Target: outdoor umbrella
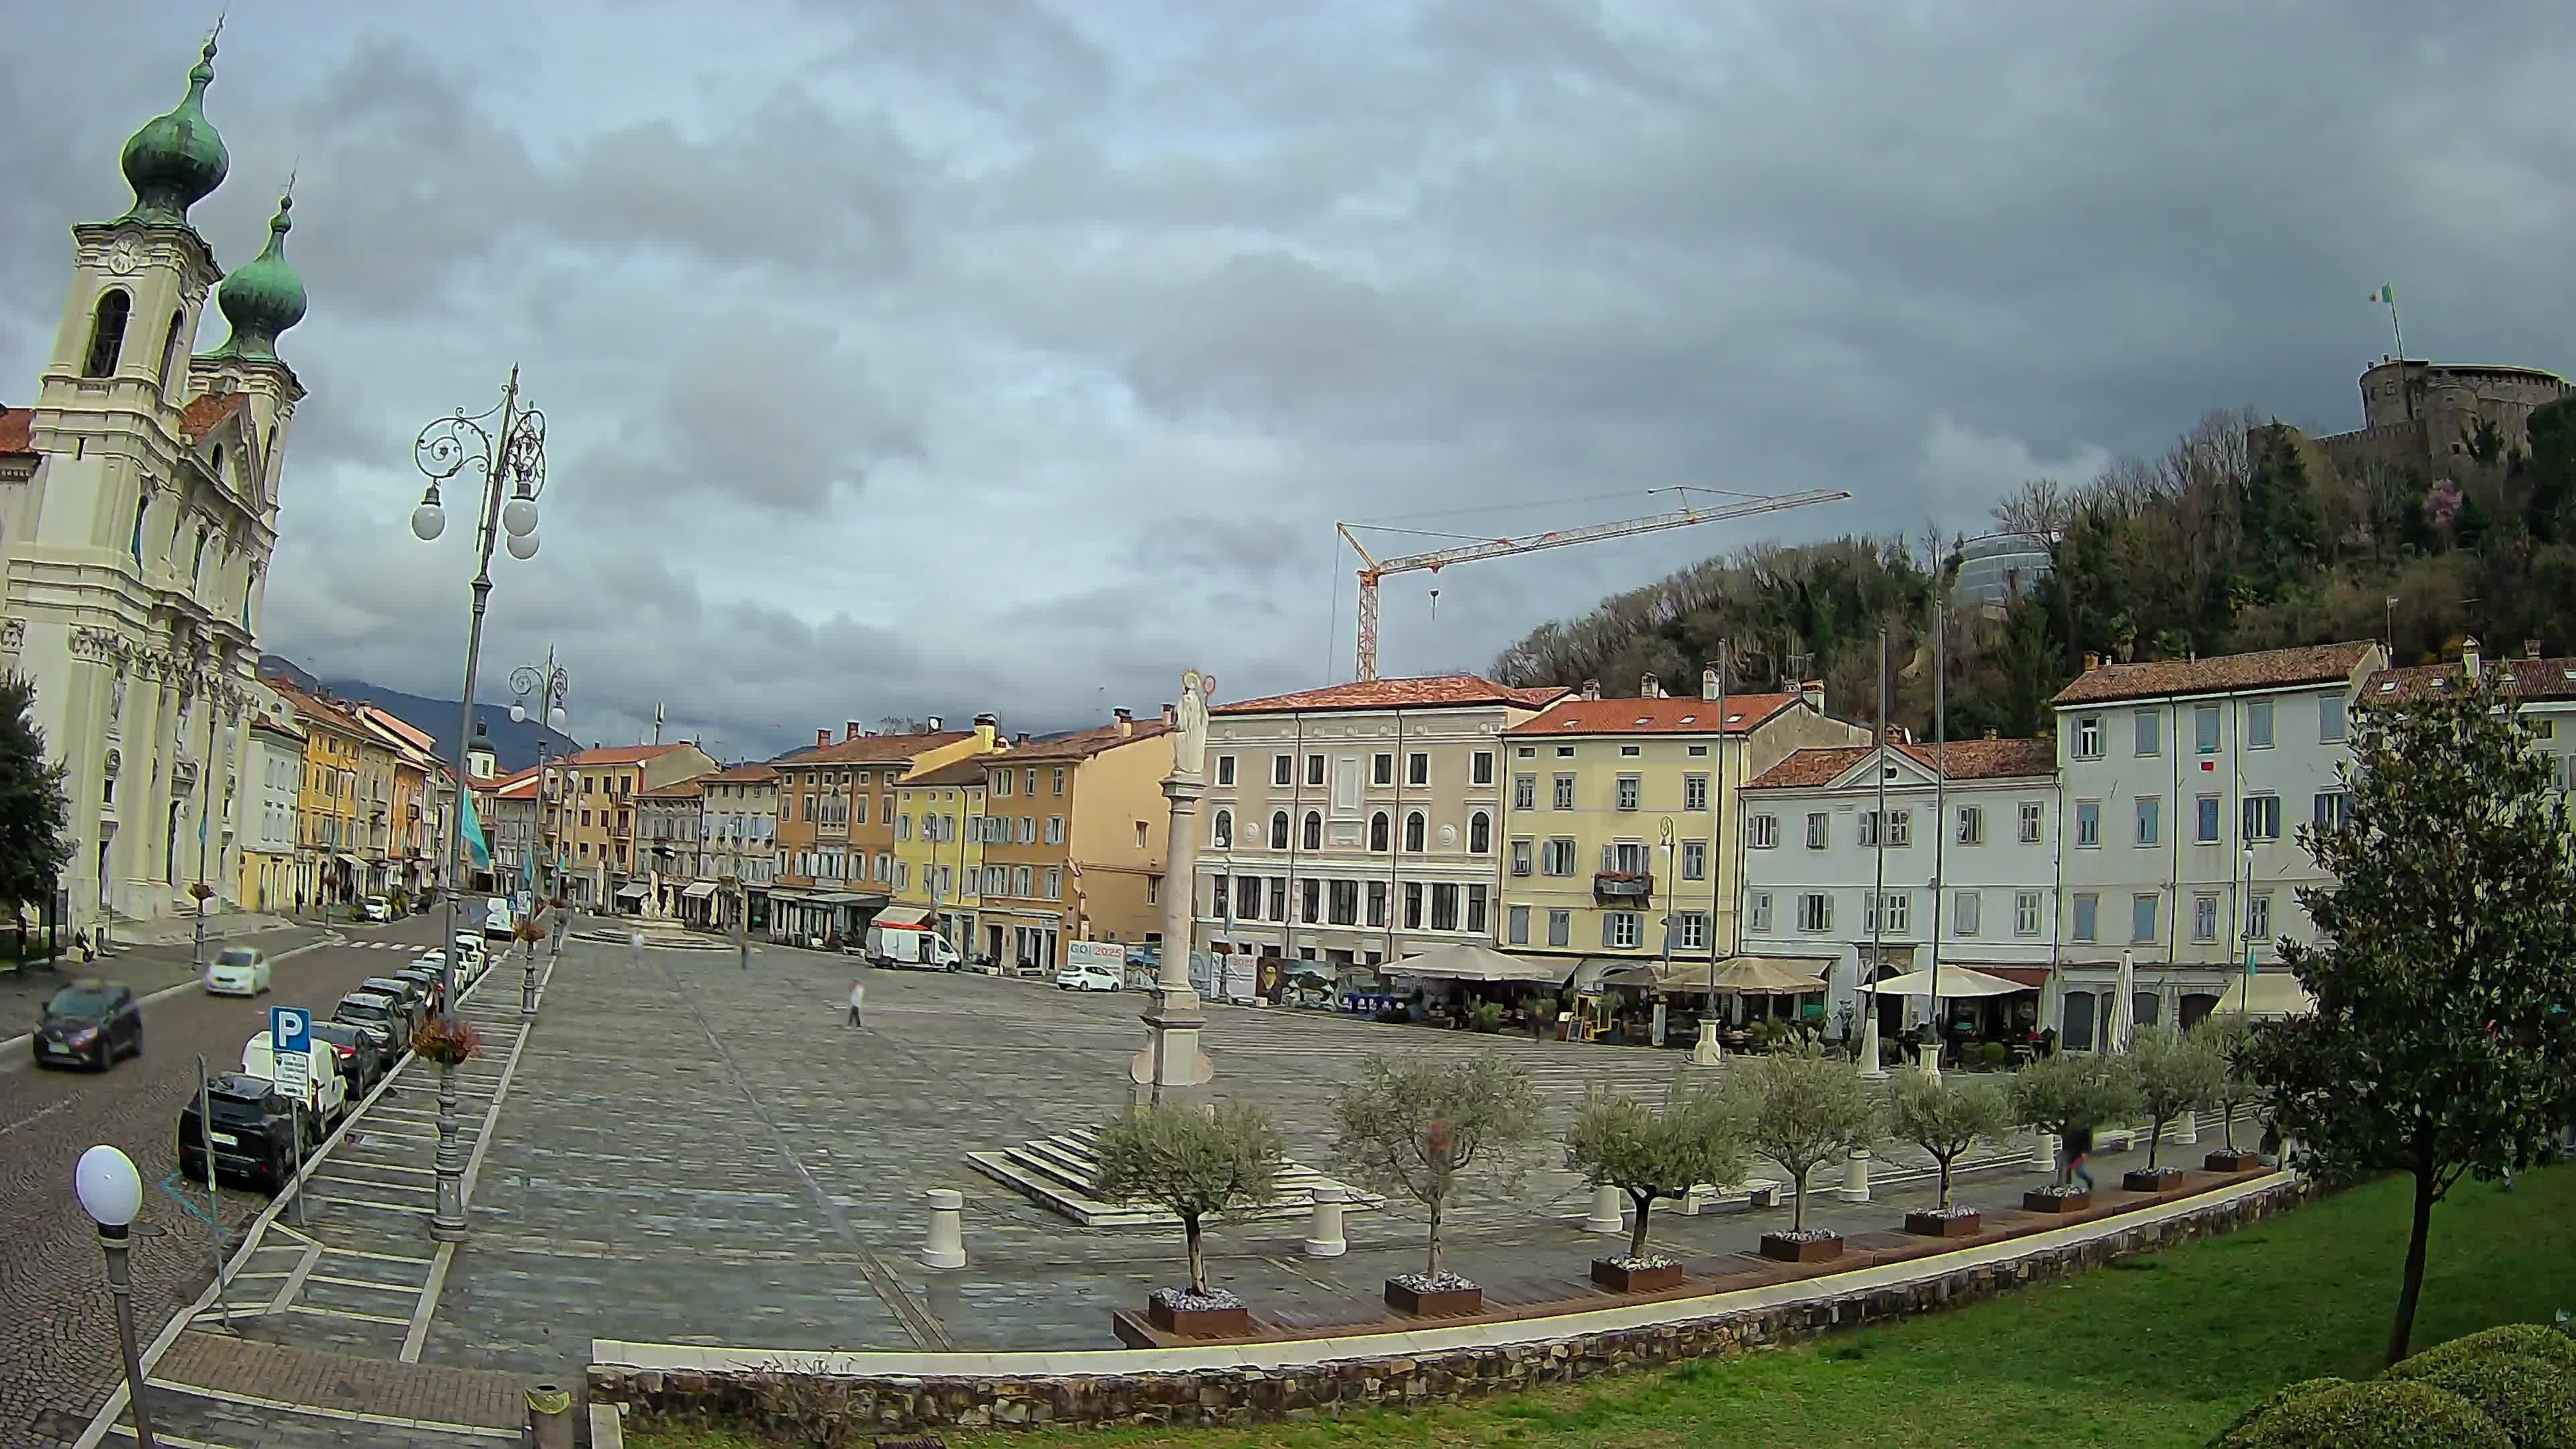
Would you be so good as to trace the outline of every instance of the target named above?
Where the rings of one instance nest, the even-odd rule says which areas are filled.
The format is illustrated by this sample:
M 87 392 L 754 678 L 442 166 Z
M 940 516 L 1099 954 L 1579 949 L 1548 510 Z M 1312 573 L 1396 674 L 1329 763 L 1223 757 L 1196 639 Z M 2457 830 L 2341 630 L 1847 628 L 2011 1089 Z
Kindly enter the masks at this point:
M 1742 956 L 1721 963 L 1685 962 L 1666 969 L 1657 963 L 1641 963 L 1609 972 L 1603 979 L 1610 984 L 1651 986 L 1667 992 L 1707 993 L 1712 992 L 1751 995 L 1806 994 L 1827 990 L 1824 980 L 1796 968 L 1807 964 L 1774 958 Z
M 2130 1049 L 2136 1028 L 2134 999 L 2135 981 L 2133 953 L 2123 951 L 2117 973 L 2113 1009 L 2111 1050 L 2125 1054 Z
M 1560 985 L 1572 973 L 1575 963 L 1569 960 L 1517 957 L 1472 943 L 1460 943 L 1402 959 L 1381 968 L 1387 975 L 1431 979 L 1507 982 L 1532 982 Z
M 2002 995 L 2029 989 L 2017 982 L 1962 966 L 1944 965 L 1939 974 L 1939 991 L 1941 999 L 1953 999 Z M 1933 993 L 1933 973 L 1927 969 L 1879 979 L 1861 986 L 1861 991 L 1901 996 L 1928 997 Z

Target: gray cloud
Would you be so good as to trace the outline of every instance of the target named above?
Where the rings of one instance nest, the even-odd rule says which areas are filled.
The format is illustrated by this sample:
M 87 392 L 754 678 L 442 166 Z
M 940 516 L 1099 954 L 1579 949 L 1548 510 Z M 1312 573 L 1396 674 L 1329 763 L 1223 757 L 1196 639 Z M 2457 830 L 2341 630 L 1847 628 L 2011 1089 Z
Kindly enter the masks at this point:
M 234 151 L 234 177 L 197 215 L 225 261 L 247 257 L 289 166 L 300 167 L 294 252 L 314 305 L 286 346 L 312 391 L 294 435 L 266 638 L 310 666 L 428 692 L 452 689 L 464 630 L 465 527 L 426 549 L 407 536 L 412 432 L 459 402 L 481 408 L 515 361 L 554 426 L 543 553 L 497 566 L 490 649 L 496 668 L 559 648 L 575 673 L 578 734 L 632 739 L 653 715 L 759 754 L 851 718 L 996 710 L 1033 729 L 1160 702 L 1184 663 L 1215 669 L 1231 693 L 1311 685 L 1349 668 L 1353 561 L 1330 532 L 1340 518 L 1483 536 L 1654 511 L 1651 487 L 1849 488 L 1852 505 L 1390 579 L 1383 600 L 1388 670 L 1478 662 L 1537 622 L 1757 537 L 1981 526 L 1988 500 L 2033 469 L 2075 473 L 2159 444 L 2211 407 L 2249 404 L 2321 428 L 2354 422 L 2353 376 L 2390 345 L 2364 290 L 2396 282 L 2419 351 L 2559 367 L 2575 285 L 2555 259 L 2576 215 L 2561 96 L 2576 41 L 2537 0 L 2484 7 L 2427 37 L 2418 6 L 2181 3 L 2084 11 L 2051 4 L 1608 6 L 1539 0 L 877 5 L 753 4 L 716 31 L 685 5 L 467 6 L 433 34 L 407 13 L 276 2 L 229 26 L 211 109 Z M 175 99 L 196 40 L 143 0 L 101 0 L 22 24 L 0 70 L 0 127 L 23 142 L 0 232 L 0 399 L 29 395 L 57 318 L 70 222 L 122 211 L 117 146 Z

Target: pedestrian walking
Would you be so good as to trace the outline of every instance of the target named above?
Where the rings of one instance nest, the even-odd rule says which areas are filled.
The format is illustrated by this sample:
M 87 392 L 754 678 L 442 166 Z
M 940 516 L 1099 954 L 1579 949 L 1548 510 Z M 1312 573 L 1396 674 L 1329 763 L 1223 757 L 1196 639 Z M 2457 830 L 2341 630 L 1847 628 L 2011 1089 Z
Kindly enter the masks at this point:
M 2065 1141 L 2070 1175 L 2082 1181 L 2087 1192 L 2095 1191 L 2096 1181 L 2089 1169 L 2089 1158 L 2094 1146 L 2094 1132 L 2092 1126 L 2085 1125 L 2072 1128 Z
M 864 1006 L 865 988 L 864 979 L 854 982 L 849 995 L 848 1004 L 847 1027 L 863 1030 L 864 1025 L 862 1014 Z

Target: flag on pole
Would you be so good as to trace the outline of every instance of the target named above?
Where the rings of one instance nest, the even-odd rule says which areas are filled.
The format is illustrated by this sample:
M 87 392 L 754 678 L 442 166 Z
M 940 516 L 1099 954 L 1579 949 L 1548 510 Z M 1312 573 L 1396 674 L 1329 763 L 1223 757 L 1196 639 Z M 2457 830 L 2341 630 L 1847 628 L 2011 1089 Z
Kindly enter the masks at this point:
M 473 803 L 471 789 L 460 789 L 458 793 L 460 808 L 459 813 L 460 831 L 472 865 L 477 868 L 489 869 L 491 863 L 490 854 Z
M 2393 286 L 2384 284 L 2377 291 L 2370 295 L 2367 300 L 2377 303 L 2394 306 L 2395 302 Z

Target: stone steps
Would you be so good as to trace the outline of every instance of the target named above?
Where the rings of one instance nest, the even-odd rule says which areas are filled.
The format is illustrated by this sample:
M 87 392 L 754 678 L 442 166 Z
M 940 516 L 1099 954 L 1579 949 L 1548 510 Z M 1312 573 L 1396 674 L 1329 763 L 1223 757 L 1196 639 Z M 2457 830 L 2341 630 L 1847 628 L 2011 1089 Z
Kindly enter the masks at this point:
M 970 1152 L 965 1159 L 974 1170 L 1044 1207 L 1087 1227 L 1178 1226 L 1178 1218 L 1163 1209 L 1145 1204 L 1116 1203 L 1101 1198 L 1097 1191 L 1096 1133 L 1086 1128 L 1076 1130 L 1002 1149 Z M 1349 1194 L 1347 1211 L 1369 1210 L 1382 1206 L 1382 1198 L 1347 1187 L 1304 1164 L 1288 1162 L 1280 1176 L 1278 1195 L 1267 1205 L 1226 1214 L 1230 1219 L 1289 1219 L 1310 1213 L 1316 1188 L 1340 1185 Z

